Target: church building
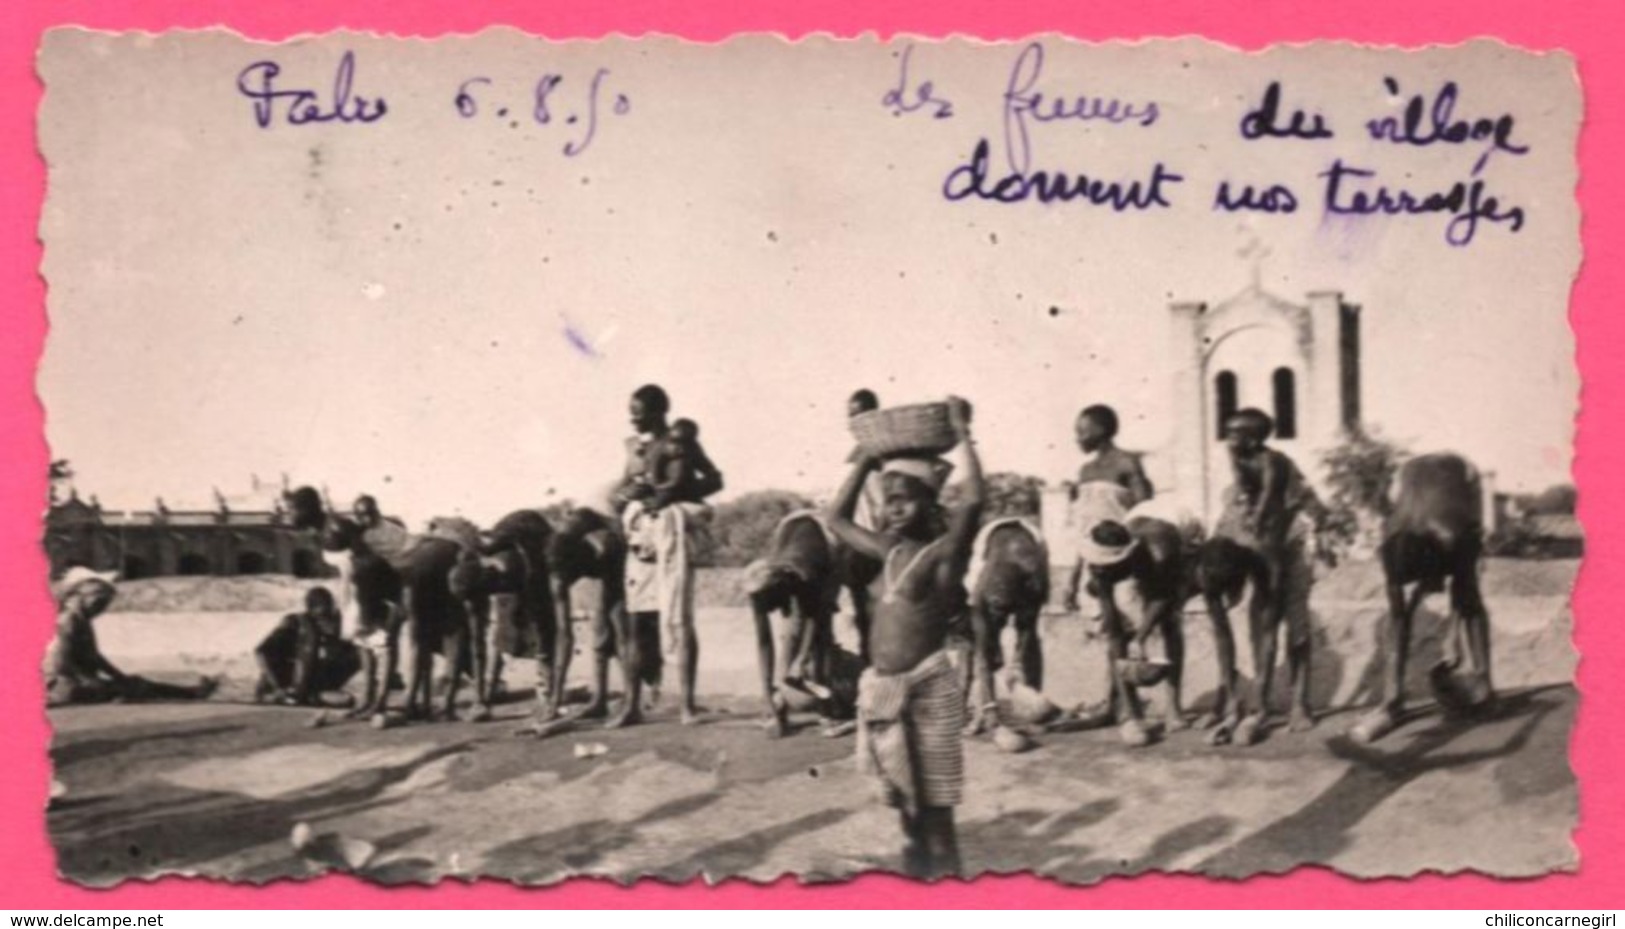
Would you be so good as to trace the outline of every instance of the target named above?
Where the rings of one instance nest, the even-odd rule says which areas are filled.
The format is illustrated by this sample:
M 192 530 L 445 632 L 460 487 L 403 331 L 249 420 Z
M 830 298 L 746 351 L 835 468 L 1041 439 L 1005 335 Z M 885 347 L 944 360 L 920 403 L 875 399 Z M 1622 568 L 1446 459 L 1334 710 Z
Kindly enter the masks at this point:
M 1171 446 L 1166 450 L 1172 485 L 1157 490 L 1174 496 L 1209 523 L 1217 516 L 1232 475 L 1222 435 L 1223 422 L 1237 410 L 1254 406 L 1272 416 L 1277 427 L 1271 443 L 1293 459 L 1312 481 L 1318 476 L 1320 456 L 1360 427 L 1360 309 L 1335 291 L 1311 291 L 1300 304 L 1267 293 L 1256 285 L 1219 304 L 1185 302 L 1172 304 L 1170 357 L 1175 424 Z
M 1310 291 L 1297 303 L 1267 292 L 1255 281 L 1236 296 L 1218 303 L 1176 302 L 1169 306 L 1168 382 L 1172 397 L 1170 440 L 1165 448 L 1145 450 L 1145 464 L 1157 496 L 1213 525 L 1233 476 L 1221 429 L 1230 414 L 1251 406 L 1267 412 L 1277 424 L 1271 444 L 1292 458 L 1314 483 L 1320 481 L 1320 456 L 1361 425 L 1360 307 L 1347 302 L 1339 291 Z M 1055 487 L 1044 494 L 1041 523 L 1056 564 L 1068 564 L 1075 560 L 1077 527 L 1069 525 L 1069 491 Z

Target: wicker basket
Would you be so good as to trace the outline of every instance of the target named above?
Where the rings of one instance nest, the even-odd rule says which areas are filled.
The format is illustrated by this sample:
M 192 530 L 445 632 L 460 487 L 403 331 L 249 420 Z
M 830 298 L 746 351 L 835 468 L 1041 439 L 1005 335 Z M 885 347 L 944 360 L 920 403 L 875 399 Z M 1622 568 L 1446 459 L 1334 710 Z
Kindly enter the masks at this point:
M 947 404 L 938 402 L 895 407 L 859 414 L 850 420 L 851 433 L 865 452 L 877 458 L 895 457 L 901 455 L 940 455 L 953 449 L 958 443 L 950 418 Z

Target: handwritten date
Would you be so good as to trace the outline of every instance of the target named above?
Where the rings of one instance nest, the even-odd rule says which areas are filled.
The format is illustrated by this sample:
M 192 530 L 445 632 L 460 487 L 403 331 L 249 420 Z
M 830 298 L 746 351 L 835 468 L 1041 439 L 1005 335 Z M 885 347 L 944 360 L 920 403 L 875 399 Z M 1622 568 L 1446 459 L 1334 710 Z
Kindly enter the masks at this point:
M 560 123 L 574 130 L 573 137 L 566 140 L 562 148 L 564 154 L 572 158 L 580 155 L 592 145 L 605 118 L 609 116 L 624 116 L 631 112 L 632 101 L 625 93 L 611 93 L 604 85 L 611 73 L 608 68 L 598 68 L 590 81 L 570 83 L 564 74 L 544 73 L 530 89 L 528 107 L 532 121 L 541 127 Z M 479 116 L 481 108 L 474 94 L 475 88 L 490 87 L 493 83 L 489 77 L 479 76 L 463 81 L 453 101 L 458 114 L 466 120 Z M 509 118 L 508 106 L 498 106 L 492 111 L 499 118 Z M 570 93 L 578 86 L 585 88 L 572 98 Z

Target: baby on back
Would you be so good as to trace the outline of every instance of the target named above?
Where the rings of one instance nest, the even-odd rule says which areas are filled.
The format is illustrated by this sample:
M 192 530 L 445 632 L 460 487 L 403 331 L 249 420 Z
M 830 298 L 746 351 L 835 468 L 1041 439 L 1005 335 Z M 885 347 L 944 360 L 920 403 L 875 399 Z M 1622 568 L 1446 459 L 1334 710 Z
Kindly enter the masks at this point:
M 673 422 L 666 436 L 656 443 L 648 457 L 646 479 L 653 490 L 651 506 L 657 509 L 673 503 L 703 503 L 706 498 L 720 491 L 724 485 L 722 476 L 699 443 L 699 427 L 692 420 L 684 418 Z

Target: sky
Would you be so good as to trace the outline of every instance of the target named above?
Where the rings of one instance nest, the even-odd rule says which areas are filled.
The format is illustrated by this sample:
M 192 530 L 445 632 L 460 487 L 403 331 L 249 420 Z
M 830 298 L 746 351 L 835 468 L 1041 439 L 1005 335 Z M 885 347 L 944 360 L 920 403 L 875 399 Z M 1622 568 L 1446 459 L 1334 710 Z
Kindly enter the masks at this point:
M 1165 188 L 1170 208 L 1118 212 L 1088 203 L 949 201 L 943 183 L 987 139 L 992 180 L 1008 173 L 1006 96 L 1023 44 L 915 44 L 902 99 L 949 101 L 898 114 L 882 100 L 900 81 L 902 44 L 750 38 L 712 47 L 662 39 L 552 45 L 508 30 L 430 43 L 349 35 L 271 47 L 220 33 L 148 37 L 56 31 L 43 44 L 41 137 L 50 183 L 42 226 L 51 332 L 38 379 L 53 456 L 72 460 L 79 489 L 115 509 L 210 501 L 210 487 L 240 491 L 253 475 L 329 486 L 339 498 L 368 490 L 410 521 L 456 512 L 478 519 L 595 490 L 619 474 L 629 392 L 647 381 L 665 385 L 736 492 L 773 487 L 819 494 L 838 484 L 849 445 L 843 401 L 858 386 L 901 404 L 958 393 L 972 400 L 985 465 L 1059 480 L 1077 468 L 1071 418 L 1085 403 L 1110 402 L 1124 417 L 1121 445 L 1156 452 L 1184 425 L 1171 415 L 1170 301 L 1224 301 L 1252 280 L 1289 301 L 1329 288 L 1362 307 L 1363 401 L 1367 425 L 1417 451 L 1457 449 L 1495 473 L 1500 488 L 1534 490 L 1568 479 L 1578 386 L 1566 305 L 1579 254 L 1574 143 L 1581 108 L 1571 60 L 1483 44 L 1417 53 L 1324 46 L 1250 56 L 1191 40 L 1091 46 L 1047 38 L 1038 90 L 1068 113 L 1114 101 L 1155 120 L 1027 119 L 1030 167 L 1123 180 L 1149 178 L 1158 163 L 1184 179 Z M 1401 115 L 1412 92 L 1433 95 L 1449 80 L 1459 87 L 1452 117 L 1512 120 L 1508 150 L 1491 151 L 1478 175 L 1488 194 L 1525 211 L 1521 231 L 1485 221 L 1463 248 L 1446 242 L 1447 216 L 1327 216 L 1321 175 L 1337 158 L 1424 194 L 1466 180 L 1489 143 L 1398 145 L 1372 140 L 1364 121 Z M 238 77 L 255 62 L 275 61 L 277 89 L 311 88 L 329 110 L 343 52 L 352 52 L 351 95 L 387 102 L 381 119 L 289 125 L 287 97 L 275 100 L 263 129 Z M 1283 85 L 1281 126 L 1298 106 L 1326 116 L 1333 139 L 1244 139 L 1238 127 L 1272 80 Z M 1293 214 L 1213 210 L 1222 182 L 1289 185 L 1301 203 Z M 535 89 L 547 74 L 562 75 L 539 123 Z M 599 78 L 594 132 L 585 131 L 593 75 Z

